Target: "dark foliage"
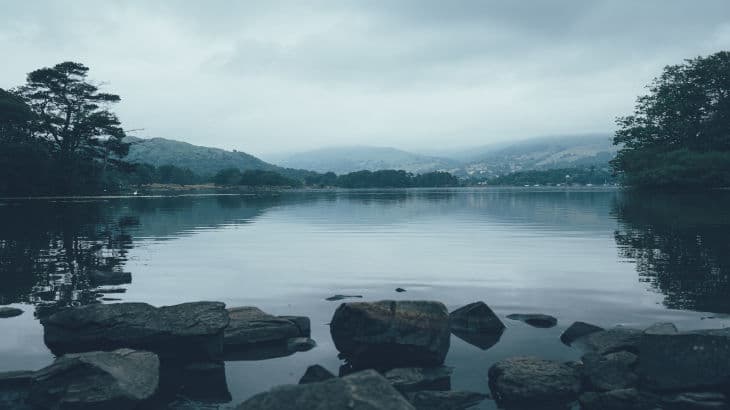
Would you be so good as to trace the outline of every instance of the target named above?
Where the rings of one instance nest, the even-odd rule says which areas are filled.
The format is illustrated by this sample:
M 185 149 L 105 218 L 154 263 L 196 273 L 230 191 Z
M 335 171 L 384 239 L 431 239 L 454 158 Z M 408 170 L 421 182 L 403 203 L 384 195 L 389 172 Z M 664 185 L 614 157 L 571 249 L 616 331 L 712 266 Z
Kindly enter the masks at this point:
M 577 184 L 584 185 L 588 184 L 599 185 L 614 183 L 615 179 L 609 169 L 592 166 L 585 168 L 568 168 L 545 170 L 534 170 L 517 172 L 505 175 L 488 180 L 488 185 L 520 186 L 529 185 L 554 185 L 561 184 L 568 185 Z

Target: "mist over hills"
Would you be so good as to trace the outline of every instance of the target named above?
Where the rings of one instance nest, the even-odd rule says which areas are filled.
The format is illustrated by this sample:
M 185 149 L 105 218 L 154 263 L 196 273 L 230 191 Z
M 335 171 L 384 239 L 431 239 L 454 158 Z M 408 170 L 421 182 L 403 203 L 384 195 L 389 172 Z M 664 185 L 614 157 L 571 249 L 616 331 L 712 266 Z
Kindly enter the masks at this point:
M 472 148 L 468 150 L 444 153 L 440 156 L 426 155 L 388 147 L 357 146 L 324 148 L 272 158 L 274 163 L 268 162 L 247 153 L 193 145 L 185 142 L 161 138 L 147 138 L 128 137 L 126 141 L 131 143 L 129 155 L 125 159 L 130 162 L 151 164 L 156 166 L 169 165 L 190 169 L 197 174 L 208 177 L 223 169 L 236 168 L 243 170 L 262 170 L 275 171 L 291 177 L 303 177 L 305 170 L 323 173 L 331 171 L 340 174 L 363 170 L 401 169 L 415 174 L 436 171 L 446 171 L 461 177 L 489 178 L 518 171 L 593 166 L 607 169 L 609 160 L 615 156 L 616 151 L 609 134 L 591 134 L 559 137 L 544 137 Z

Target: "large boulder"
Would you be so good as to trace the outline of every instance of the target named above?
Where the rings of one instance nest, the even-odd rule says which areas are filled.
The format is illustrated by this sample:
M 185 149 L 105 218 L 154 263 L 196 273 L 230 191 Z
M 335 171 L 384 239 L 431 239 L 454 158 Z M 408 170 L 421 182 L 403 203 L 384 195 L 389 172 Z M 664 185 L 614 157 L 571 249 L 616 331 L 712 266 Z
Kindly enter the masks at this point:
M 663 332 L 644 333 L 639 346 L 639 373 L 643 386 L 653 390 L 695 390 L 704 388 L 723 387 L 730 383 L 730 328 L 726 329 L 677 333 Z
M 111 350 L 119 348 L 129 348 L 153 351 L 163 358 L 174 358 L 188 360 L 218 358 L 223 354 L 223 332 L 229 321 L 224 303 L 214 302 L 195 302 L 157 308 L 144 303 L 98 304 L 66 309 L 41 319 L 44 329 L 44 341 L 54 354 L 99 350 Z
M 0 409 L 31 410 L 29 402 L 29 388 L 34 372 L 30 371 L 11 371 L 9 372 L 0 372 Z
M 51 365 L 35 373 L 31 383 L 30 402 L 39 409 L 95 409 L 118 410 L 139 408 L 140 404 L 151 399 L 157 390 L 159 381 L 159 359 L 154 353 L 127 349 L 122 349 L 109 352 L 91 352 L 65 355 L 59 358 Z
M 602 356 L 595 353 L 589 353 L 583 356 L 582 360 L 583 364 L 583 373 L 594 389 L 605 391 L 623 389 L 635 386 L 637 382 L 638 377 L 634 370 L 638 358 L 635 354 L 625 351 L 620 351 Z
M 228 314 L 230 321 L 224 332 L 224 344 L 226 349 L 239 349 L 249 347 L 256 344 L 282 341 L 293 338 L 310 336 L 310 318 L 289 316 L 277 317 L 264 312 L 255 307 L 236 307 L 228 309 Z
M 601 355 L 622 351 L 636 352 L 638 351 L 643 332 L 639 330 L 625 327 L 617 327 L 592 333 L 575 342 L 590 352 L 594 352 Z
M 446 307 L 441 302 L 425 301 L 382 301 L 369 303 L 365 302 L 344 303 L 335 311 L 330 328 L 335 346 L 354 368 L 371 367 L 436 366 L 442 364 L 448 352 L 450 343 L 449 318 Z
M 498 342 L 505 328 L 505 326 L 499 318 L 485 303 L 480 301 L 469 304 L 455 310 L 449 314 L 449 320 L 451 332 L 458 337 L 468 343 L 485 350 L 491 347 Z
M 414 410 L 413 406 L 379 374 L 373 370 L 366 370 L 340 378 L 334 378 L 321 382 L 296 385 L 287 385 L 276 387 L 268 391 L 254 396 L 238 406 L 237 410 L 266 410 L 309 409 L 320 410 L 339 409 L 362 410 Z
M 577 321 L 570 325 L 561 335 L 560 339 L 565 345 L 570 345 L 577 340 L 593 333 L 605 330 L 598 326 L 590 324 L 585 322 Z
M 547 407 L 558 406 L 576 399 L 581 389 L 581 375 L 577 368 L 568 364 L 531 357 L 513 357 L 495 363 L 489 370 L 489 385 L 494 397 L 498 402 L 508 408 L 513 407 L 527 407 L 542 406 Z
M 418 410 L 458 410 L 471 408 L 477 405 L 489 396 L 481 393 L 466 391 L 428 391 L 422 391 L 406 393 L 406 397 L 413 406 Z

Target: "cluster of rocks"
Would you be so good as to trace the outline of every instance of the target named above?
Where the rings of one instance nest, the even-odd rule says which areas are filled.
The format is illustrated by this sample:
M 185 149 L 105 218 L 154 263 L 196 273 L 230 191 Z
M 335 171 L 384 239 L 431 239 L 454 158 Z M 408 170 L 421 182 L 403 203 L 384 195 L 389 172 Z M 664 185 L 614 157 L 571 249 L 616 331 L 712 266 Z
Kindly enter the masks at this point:
M 142 303 L 97 304 L 63 310 L 41 319 L 45 343 L 58 358 L 49 366 L 39 371 L 0 373 L 0 408 L 7 402 L 12 404 L 11 408 L 63 409 L 76 408 L 131 409 L 144 404 L 152 408 L 175 397 L 184 397 L 197 401 L 223 403 L 231 400 L 225 377 L 225 360 L 254 360 L 260 357 L 277 357 L 312 348 L 309 318 L 296 316 L 272 316 L 254 307 L 226 308 L 221 302 L 194 302 L 158 308 Z

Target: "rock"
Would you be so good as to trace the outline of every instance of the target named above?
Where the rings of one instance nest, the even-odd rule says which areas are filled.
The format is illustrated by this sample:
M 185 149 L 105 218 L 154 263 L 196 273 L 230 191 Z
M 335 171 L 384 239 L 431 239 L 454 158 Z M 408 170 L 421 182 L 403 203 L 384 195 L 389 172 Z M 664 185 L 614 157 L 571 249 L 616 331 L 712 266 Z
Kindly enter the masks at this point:
M 483 302 L 474 302 L 455 310 L 449 314 L 449 321 L 451 332 L 458 337 L 468 343 L 485 350 L 491 347 L 498 342 L 505 328 L 504 324 L 488 306 Z
M 103 271 L 95 270 L 88 273 L 89 279 L 93 286 L 114 285 L 128 284 L 132 282 L 131 273 L 127 272 Z
M 397 368 L 386 371 L 383 375 L 396 389 L 402 393 L 423 390 L 449 390 L 451 386 L 450 380 L 453 368 L 445 366 L 437 366 L 439 367 L 421 368 Z
M 588 351 L 594 352 L 600 355 L 621 351 L 637 352 L 642 335 L 642 331 L 623 327 L 616 327 L 611 329 L 601 331 L 590 334 L 579 341 L 582 346 Z
M 638 378 L 637 374 L 633 370 L 637 360 L 637 356 L 631 352 L 622 351 L 620 352 L 612 353 L 602 356 L 595 353 L 589 353 L 583 356 L 583 373 L 593 387 L 598 390 L 603 391 L 615 390 L 628 388 L 636 385 Z
M 110 350 L 120 348 L 130 348 L 153 351 L 163 358 L 180 358 L 191 361 L 199 359 L 214 359 L 222 356 L 223 340 L 223 330 L 228 324 L 228 316 L 221 302 L 194 302 L 158 308 L 142 303 L 98 304 L 66 309 L 41 319 L 44 329 L 44 339 L 47 346 L 56 354 L 97 350 Z
M 652 390 L 694 390 L 724 386 L 730 381 L 730 329 L 687 332 L 673 334 L 655 333 L 647 333 L 643 335 L 639 348 L 639 364 L 638 369 L 643 385 Z
M 77 354 L 68 354 L 60 357 L 51 365 L 35 373 L 31 385 L 30 401 L 37 407 L 45 409 L 133 409 L 139 407 L 141 403 L 151 399 L 157 390 L 159 381 L 159 359 L 154 353 L 127 349 L 122 349 L 109 352 L 89 352 Z
M 720 392 L 682 392 L 684 393 L 675 394 L 662 397 L 661 402 L 665 410 L 724 410 L 728 409 L 728 403 L 726 395 Z
M 8 372 L 0 372 L 0 388 L 12 387 L 25 386 L 29 385 L 35 372 L 31 371 L 10 371 Z
M 224 332 L 224 344 L 227 349 L 244 347 L 255 344 L 286 340 L 292 338 L 309 336 L 309 319 L 304 317 L 277 317 L 266 313 L 255 307 L 237 307 L 228 309 L 228 314 L 230 321 Z
M 157 395 L 162 407 L 166 403 L 178 398 L 183 397 L 190 401 L 210 403 L 228 403 L 231 399 L 231 395 L 228 389 L 224 361 L 205 361 L 203 362 L 181 363 L 163 363 L 160 372 L 160 390 Z
M 449 349 L 450 337 L 448 313 L 443 303 L 428 301 L 381 301 L 379 302 L 362 302 L 342 303 L 334 313 L 330 329 L 335 346 L 354 368 L 377 367 L 437 366 L 442 364 Z
M 644 330 L 644 334 L 674 334 L 678 333 L 678 329 L 676 327 L 673 323 L 656 323 Z
M 298 384 L 307 384 L 312 383 L 319 382 L 331 379 L 337 377 L 332 373 L 323 367 L 319 365 L 312 365 L 307 368 L 304 374 L 300 379 Z
M 575 341 L 581 338 L 590 334 L 598 332 L 604 330 L 603 328 L 585 322 L 577 321 L 572 324 L 562 333 L 560 338 L 563 343 L 567 345 L 571 345 Z
M 504 407 L 549 406 L 554 406 L 569 402 L 576 398 L 581 389 L 581 378 L 578 370 L 573 366 L 558 362 L 529 357 L 515 357 L 502 360 L 493 365 L 489 370 L 489 385 L 495 399 Z
M 366 370 L 343 377 L 330 379 L 322 382 L 294 385 L 287 385 L 276 387 L 266 392 L 255 395 L 235 408 L 241 410 L 334 409 L 365 410 L 414 410 L 413 406 L 379 374 L 373 370 Z
M 614 390 L 606 392 L 587 392 L 580 395 L 579 400 L 582 410 L 641 410 L 654 408 L 649 403 L 645 403 L 639 391 L 633 388 L 626 389 Z
M 506 317 L 513 320 L 521 321 L 530 325 L 534 327 L 544 328 L 548 328 L 553 327 L 557 325 L 557 319 L 553 316 L 542 314 L 511 314 Z
M 406 290 L 402 288 L 399 287 L 394 290 L 399 293 L 406 292 Z
M 310 350 L 316 346 L 316 342 L 309 338 L 291 338 L 283 340 L 257 344 L 247 345 L 239 349 L 227 348 L 224 352 L 224 361 L 258 361 L 289 356 L 296 353 Z
M 325 300 L 330 301 L 337 301 L 348 298 L 362 298 L 362 296 L 360 295 L 344 295 L 338 294 L 333 296 L 332 296 L 325 299 Z
M 0 307 L 0 318 L 8 318 L 18 316 L 22 314 L 23 312 L 24 311 L 18 308 L 8 307 Z
M 406 397 L 411 404 L 418 410 L 458 410 L 471 408 L 487 398 L 487 395 L 480 393 L 465 391 L 419 391 L 417 392 L 406 393 Z
M 12 371 L 10 372 L 4 372 L 0 373 L 0 409 L 31 410 L 32 408 L 28 402 L 30 393 L 29 390 L 34 372 L 30 371 Z
M 316 342 L 310 338 L 302 337 L 287 339 L 286 344 L 287 342 L 287 350 L 293 352 L 301 352 L 310 350 L 316 346 Z

